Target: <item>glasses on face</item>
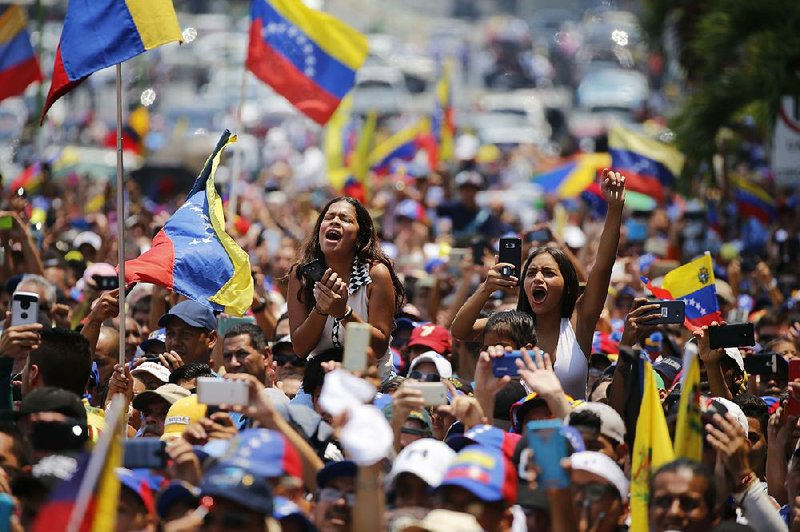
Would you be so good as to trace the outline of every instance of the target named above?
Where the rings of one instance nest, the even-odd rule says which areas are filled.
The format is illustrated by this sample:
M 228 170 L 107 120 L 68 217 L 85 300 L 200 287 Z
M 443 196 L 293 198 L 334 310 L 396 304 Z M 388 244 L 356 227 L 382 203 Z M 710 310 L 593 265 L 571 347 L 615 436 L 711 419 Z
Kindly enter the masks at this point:
M 288 355 L 283 355 L 273 355 L 273 359 L 277 364 L 279 366 L 289 365 L 295 367 L 304 367 L 307 361 L 294 354 Z
M 341 490 L 333 488 L 324 488 L 318 491 L 318 497 L 320 502 L 327 503 L 335 503 L 343 498 L 344 498 L 348 506 L 354 506 L 356 497 L 354 493 L 346 493 Z
M 414 370 L 409 374 L 409 378 L 422 382 L 440 382 L 440 375 L 433 373 L 424 373 L 420 371 Z
M 611 485 L 599 483 L 590 483 L 582 485 L 573 484 L 573 488 L 577 494 L 581 495 L 584 499 L 594 503 L 598 502 L 608 495 L 617 497 L 619 496 L 617 490 Z
M 685 512 L 690 512 L 696 509 L 700 506 L 700 501 L 685 494 L 681 495 L 671 495 L 665 494 L 663 495 L 659 495 L 653 498 L 651 504 L 656 508 L 664 510 L 668 510 L 672 506 L 674 501 L 678 500 L 681 510 Z

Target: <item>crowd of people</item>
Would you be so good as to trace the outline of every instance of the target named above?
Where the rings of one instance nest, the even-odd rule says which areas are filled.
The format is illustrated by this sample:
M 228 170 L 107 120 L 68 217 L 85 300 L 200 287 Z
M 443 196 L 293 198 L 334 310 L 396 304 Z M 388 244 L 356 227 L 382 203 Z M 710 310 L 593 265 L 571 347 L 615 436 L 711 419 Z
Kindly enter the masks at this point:
M 652 469 L 646 503 L 650 530 L 800 530 L 800 424 L 791 404 L 800 398 L 800 381 L 789 370 L 800 349 L 800 294 L 797 273 L 800 221 L 797 191 L 780 192 L 775 219 L 765 224 L 728 208 L 726 190 L 697 202 L 671 192 L 663 204 L 643 213 L 625 206 L 625 176 L 605 169 L 600 175 L 603 210 L 545 197 L 525 215 L 477 201 L 478 195 L 505 187 L 493 166 L 463 159 L 454 173 L 421 171 L 412 164 L 399 167 L 372 187 L 342 197 L 327 189 L 295 190 L 287 163 L 272 164 L 255 182 L 243 184 L 237 216 L 227 224 L 230 233 L 249 254 L 256 295 L 244 319 L 213 312 L 208 302 L 188 300 L 153 284 L 128 287 L 123 331 L 118 314 L 115 225 L 124 223 L 128 258 L 144 252 L 178 202 L 155 206 L 132 181 L 127 185 L 128 217 L 117 217 L 110 195 L 101 211 L 85 216 L 86 183 L 65 186 L 44 174 L 40 191 L 7 190 L 1 228 L 4 326 L 0 340 L 0 492 L 10 495 L 9 530 L 48 530 L 48 500 L 78 471 L 81 458 L 108 430 L 107 415 L 116 398 L 124 398 L 127 421 L 124 466 L 115 470 L 121 486 L 116 507 L 116 530 L 589 531 L 631 530 L 633 452 L 638 420 L 629 407 L 643 400 L 629 377 L 642 356 L 649 361 L 673 440 L 686 352 L 693 351 L 701 362 L 702 460 L 680 458 Z M 652 325 L 657 307 L 641 277 L 654 280 L 708 250 L 713 255 L 716 297 L 723 321 L 755 323 L 755 345 L 713 350 L 707 338 L 722 322 L 691 330 L 679 324 Z M 239 382 L 248 391 L 245 402 L 205 404 L 197 392 L 210 379 Z M 345 370 L 347 334 L 353 324 L 368 324 L 367 365 Z M 497 258 L 500 237 L 520 236 L 524 250 L 518 273 Z M 39 314 L 25 324 L 12 324 L 16 293 L 37 295 Z M 540 426 L 554 427 L 567 443 L 563 455 L 542 453 Z M 773 371 L 749 371 L 751 358 L 775 353 Z M 512 375 L 496 375 L 498 360 L 512 358 Z M 443 391 L 439 401 L 425 390 Z

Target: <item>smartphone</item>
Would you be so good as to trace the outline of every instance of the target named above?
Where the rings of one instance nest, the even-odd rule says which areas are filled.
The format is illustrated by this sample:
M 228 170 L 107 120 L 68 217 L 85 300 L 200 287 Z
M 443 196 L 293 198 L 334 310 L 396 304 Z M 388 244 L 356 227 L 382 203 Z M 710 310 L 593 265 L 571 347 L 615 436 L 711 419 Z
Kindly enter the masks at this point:
M 709 340 L 709 348 L 714 349 L 732 347 L 755 346 L 754 324 L 750 323 L 744 323 L 740 324 L 732 324 L 708 328 Z
M 536 242 L 541 245 L 545 245 L 549 242 L 553 240 L 552 235 L 549 228 L 543 228 L 531 231 L 526 234 L 526 239 L 529 243 Z
M 649 305 L 656 304 L 660 307 L 649 315 L 656 314 L 658 317 L 647 322 L 649 324 L 683 324 L 685 317 L 685 302 L 681 300 L 652 300 L 647 303 Z
M 220 316 L 218 320 L 218 337 L 222 338 L 232 329 L 236 326 L 242 324 L 255 324 L 255 318 L 251 316 L 240 317 Z
M 83 450 L 88 440 L 88 429 L 86 425 L 73 418 L 67 418 L 62 421 L 40 422 L 33 423 L 31 426 L 31 443 L 33 448 L 37 451 L 53 451 L 57 452 L 66 451 L 79 451 Z
M 92 277 L 96 284 L 98 289 L 102 291 L 107 291 L 114 290 L 119 288 L 119 278 L 115 276 L 107 276 L 93 275 Z
M 518 278 L 520 274 L 522 261 L 522 243 L 520 238 L 501 238 L 499 244 L 498 262 L 503 263 L 513 264 L 513 268 L 505 267 L 501 270 L 502 275 L 508 277 L 513 276 Z
M 493 371 L 494 377 L 501 378 L 505 376 L 518 377 L 518 368 L 515 361 L 522 359 L 521 351 L 516 350 L 516 351 L 507 352 L 506 351 L 502 357 L 494 358 L 492 361 Z
M 22 292 L 15 292 L 12 297 L 12 315 L 11 326 L 26 325 L 37 323 L 39 307 L 39 297 L 36 293 Z
M 772 375 L 784 377 L 788 375 L 788 363 L 782 356 L 776 353 L 766 353 L 764 354 L 751 355 L 743 359 L 745 371 L 749 374 L 758 375 Z
M 13 530 L 12 525 L 12 516 L 14 512 L 15 506 L 14 500 L 11 495 L 4 493 L 0 493 L 0 531 L 8 531 Z
M 792 382 L 800 378 L 800 359 L 792 359 L 788 361 L 788 382 Z M 787 410 L 789 415 L 794 416 L 800 416 L 800 401 L 797 400 L 792 393 L 789 392 Z
M 408 382 L 404 385 L 412 389 L 419 390 L 422 394 L 425 406 L 439 406 L 448 404 L 447 393 L 447 389 L 444 383 L 440 382 Z
M 212 377 L 198 377 L 196 389 L 199 402 L 208 405 L 239 405 L 246 406 L 249 402 L 249 392 L 247 383 L 243 381 L 233 380 L 228 380 Z
M 301 266 L 300 269 L 301 273 L 309 279 L 314 282 L 320 282 L 326 270 L 325 266 L 320 259 L 316 259 L 306 264 Z
M 163 469 L 167 463 L 167 455 L 165 449 L 166 443 L 158 438 L 138 438 L 136 439 L 129 439 L 124 441 L 123 467 L 130 469 Z
M 13 217 L 9 215 L 3 215 L 5 216 L 0 216 L 0 230 L 11 230 L 13 226 Z
M 534 454 L 534 460 L 538 467 L 539 471 L 537 478 L 541 487 L 546 489 L 557 488 L 567 488 L 570 484 L 570 479 L 567 473 L 561 465 L 561 460 L 567 456 L 567 441 L 561 430 L 563 425 L 560 419 L 531 421 L 527 425 L 527 431 L 528 443 Z
M 348 323 L 346 327 L 344 350 L 342 362 L 342 366 L 350 372 L 367 370 L 367 350 L 369 346 L 371 333 L 371 326 L 367 323 Z
M 448 271 L 451 275 L 456 276 L 460 276 L 460 271 L 461 265 L 468 255 L 470 250 L 463 248 L 454 248 L 450 250 L 448 266 Z

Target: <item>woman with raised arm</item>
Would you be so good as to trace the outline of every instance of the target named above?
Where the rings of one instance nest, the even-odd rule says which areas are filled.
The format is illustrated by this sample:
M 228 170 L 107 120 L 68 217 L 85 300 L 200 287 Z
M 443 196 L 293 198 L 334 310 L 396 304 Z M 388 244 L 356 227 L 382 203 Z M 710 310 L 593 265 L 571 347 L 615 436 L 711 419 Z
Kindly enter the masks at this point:
M 371 326 L 371 353 L 375 354 L 379 375 L 383 380 L 392 373 L 392 358 L 389 348 L 394 316 L 402 305 L 404 290 L 393 269 L 391 262 L 381 249 L 371 216 L 361 203 L 351 197 L 337 197 L 328 202 L 323 208 L 316 222 L 314 231 L 301 250 L 301 262 L 293 267 L 289 275 L 287 299 L 292 344 L 297 355 L 304 358 L 344 345 L 346 323 L 354 322 L 367 323 Z M 302 267 L 319 260 L 325 271 L 320 280 L 314 281 Z
M 579 282 L 575 267 L 564 252 L 554 247 L 534 248 L 523 265 L 517 309 L 534 317 L 539 348 L 550 355 L 556 372 L 566 393 L 576 399 L 585 399 L 588 363 L 595 326 L 605 303 L 612 270 L 617 254 L 624 201 L 625 179 L 621 174 L 605 169 L 603 173 L 602 191 L 609 206 L 595 263 L 589 276 L 583 295 L 579 299 Z M 506 264 L 499 263 L 490 269 L 486 280 L 459 311 L 452 325 L 452 334 L 461 340 L 472 341 L 480 338 L 487 319 L 478 319 L 479 314 L 492 293 L 498 290 L 515 290 L 518 282 L 516 278 L 502 276 L 501 271 Z

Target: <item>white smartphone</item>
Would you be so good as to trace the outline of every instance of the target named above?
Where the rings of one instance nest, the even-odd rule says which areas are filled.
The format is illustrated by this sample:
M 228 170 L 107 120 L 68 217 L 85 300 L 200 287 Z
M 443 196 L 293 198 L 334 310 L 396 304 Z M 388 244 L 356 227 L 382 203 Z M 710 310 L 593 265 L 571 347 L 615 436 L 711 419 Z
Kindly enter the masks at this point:
M 367 370 L 367 350 L 369 346 L 371 333 L 371 326 L 366 323 L 348 323 L 346 327 L 345 340 L 342 366 L 350 372 Z
M 247 383 L 243 381 L 222 379 L 213 377 L 198 377 L 196 389 L 199 402 L 208 405 L 229 405 L 234 406 L 239 405 L 246 406 L 249 401 L 249 392 Z
M 39 297 L 36 293 L 22 292 L 15 292 L 12 297 L 12 317 L 11 326 L 27 325 L 37 323 L 38 319 L 39 303 Z
M 403 385 L 410 387 L 408 388 L 419 390 L 422 394 L 425 406 L 439 406 L 448 404 L 447 389 L 444 383 L 440 382 L 408 382 Z

